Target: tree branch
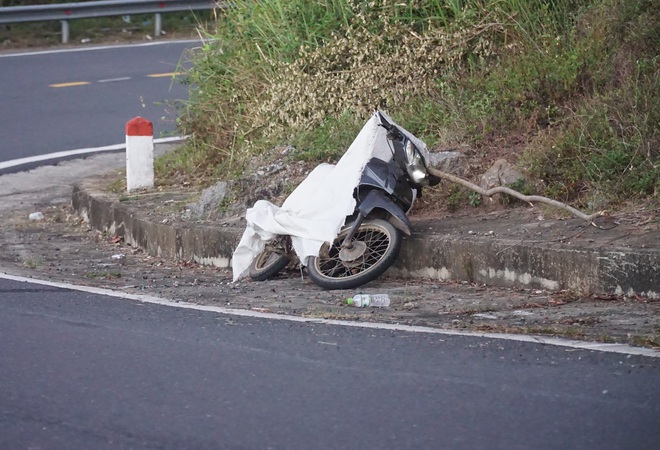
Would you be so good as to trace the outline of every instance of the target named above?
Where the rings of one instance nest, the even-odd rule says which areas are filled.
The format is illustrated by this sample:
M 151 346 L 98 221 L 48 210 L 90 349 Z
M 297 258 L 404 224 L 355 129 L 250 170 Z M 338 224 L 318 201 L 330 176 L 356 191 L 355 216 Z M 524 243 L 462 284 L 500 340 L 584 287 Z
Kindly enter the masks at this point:
M 489 198 L 498 193 L 506 194 L 517 198 L 528 203 L 532 206 L 534 206 L 533 202 L 539 202 L 548 204 L 557 208 L 562 209 L 572 214 L 577 217 L 589 222 L 594 226 L 600 228 L 592 221 L 596 218 L 604 215 L 605 211 L 598 212 L 588 215 L 564 203 L 541 196 L 535 195 L 525 195 L 508 187 L 502 186 L 492 188 L 487 190 L 475 184 L 451 174 L 439 170 L 432 167 L 428 168 L 429 173 L 444 179 L 454 182 Z

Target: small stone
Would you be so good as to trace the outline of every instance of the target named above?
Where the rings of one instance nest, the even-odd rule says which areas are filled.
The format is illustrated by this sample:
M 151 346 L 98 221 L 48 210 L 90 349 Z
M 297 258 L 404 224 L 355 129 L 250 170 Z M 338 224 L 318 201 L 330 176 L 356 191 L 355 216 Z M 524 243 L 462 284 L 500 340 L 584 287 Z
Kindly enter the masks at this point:
M 444 172 L 461 176 L 467 172 L 468 166 L 467 156 L 462 153 L 457 151 L 444 151 L 442 152 L 429 152 L 429 158 L 428 165 Z
M 121 253 L 119 254 L 115 254 L 111 256 L 111 259 L 116 260 L 121 260 L 125 258 L 125 254 L 121 254 Z
M 44 216 L 43 213 L 39 212 L 34 212 L 29 215 L 29 220 L 32 221 L 38 221 L 43 220 Z
M 491 314 L 479 313 L 475 313 L 477 314 L 473 314 L 473 317 L 493 320 L 499 318 L 495 315 Z
M 522 181 L 523 183 L 526 181 L 524 175 L 504 159 L 499 159 L 494 163 L 492 167 L 481 176 L 480 185 L 483 188 L 488 190 L 495 187 L 511 185 Z M 495 194 L 491 199 L 502 202 L 502 194 Z

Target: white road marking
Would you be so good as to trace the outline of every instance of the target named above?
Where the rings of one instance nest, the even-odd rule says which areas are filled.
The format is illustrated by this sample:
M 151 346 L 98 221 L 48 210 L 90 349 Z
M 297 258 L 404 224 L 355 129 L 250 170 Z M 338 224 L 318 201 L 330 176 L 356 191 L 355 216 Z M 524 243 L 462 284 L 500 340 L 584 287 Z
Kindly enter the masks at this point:
M 61 53 L 76 52 L 99 50 L 112 49 L 119 48 L 140 47 L 173 44 L 179 44 L 198 43 L 202 46 L 203 42 L 198 39 L 190 39 L 188 40 L 176 40 L 131 44 L 109 45 L 103 45 L 88 47 L 81 47 L 61 49 L 57 49 L 12 53 L 0 53 L 0 58 L 15 57 L 38 55 L 55 54 Z
M 0 170 L 16 166 L 53 159 L 61 158 L 78 155 L 97 153 L 101 152 L 122 150 L 126 148 L 126 143 L 98 147 L 64 151 L 47 154 L 28 157 L 2 162 L 0 162 Z M 154 144 L 182 141 L 184 138 L 180 136 L 154 139 Z
M 131 77 L 117 77 L 119 78 L 115 78 L 107 79 L 97 80 L 98 83 L 108 83 L 113 82 L 126 81 L 131 79 Z
M 624 344 L 609 344 L 525 335 L 489 333 L 483 333 L 394 324 L 361 322 L 326 319 L 309 318 L 248 310 L 194 304 L 185 302 L 176 302 L 158 297 L 149 295 L 132 294 L 108 289 L 62 283 L 10 275 L 0 271 L 0 278 L 14 281 L 30 283 L 112 297 L 138 301 L 163 306 L 211 312 L 219 314 L 276 320 L 283 320 L 297 322 L 333 325 L 338 326 L 353 327 L 443 335 L 477 337 L 492 339 L 498 339 L 556 346 L 577 349 L 660 358 L 660 352 L 649 348 L 635 347 Z

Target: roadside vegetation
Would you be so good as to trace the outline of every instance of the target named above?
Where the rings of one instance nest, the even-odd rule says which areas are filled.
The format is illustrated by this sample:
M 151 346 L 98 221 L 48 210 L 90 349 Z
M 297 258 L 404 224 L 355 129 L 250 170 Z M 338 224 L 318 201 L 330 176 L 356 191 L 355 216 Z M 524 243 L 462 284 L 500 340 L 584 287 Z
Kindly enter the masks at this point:
M 180 132 L 191 137 L 183 149 L 158 162 L 159 177 L 202 181 L 240 178 L 248 161 L 264 157 L 276 145 L 293 145 L 295 158 L 315 162 L 336 160 L 343 153 L 373 110 L 381 107 L 433 148 L 470 147 L 476 159 L 503 157 L 516 164 L 534 181 L 525 189 L 588 209 L 618 206 L 631 199 L 655 210 L 660 190 L 660 80 L 660 3 L 650 0 L 422 0 L 403 2 L 392 0 L 361 1 L 353 0 L 232 1 L 224 13 L 219 11 L 212 27 L 199 28 L 205 44 L 191 56 L 193 64 L 184 79 L 190 86 L 190 101 L 180 112 Z M 466 206 L 474 203 L 467 194 L 459 197 Z

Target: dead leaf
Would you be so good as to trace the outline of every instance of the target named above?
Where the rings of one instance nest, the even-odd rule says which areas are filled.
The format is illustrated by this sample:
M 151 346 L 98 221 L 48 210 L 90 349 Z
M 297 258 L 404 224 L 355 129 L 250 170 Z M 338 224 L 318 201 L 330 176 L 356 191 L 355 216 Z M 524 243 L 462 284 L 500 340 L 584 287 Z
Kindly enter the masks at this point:
M 553 305 L 563 305 L 567 304 L 567 302 L 560 300 L 548 300 L 548 304 L 549 303 Z

